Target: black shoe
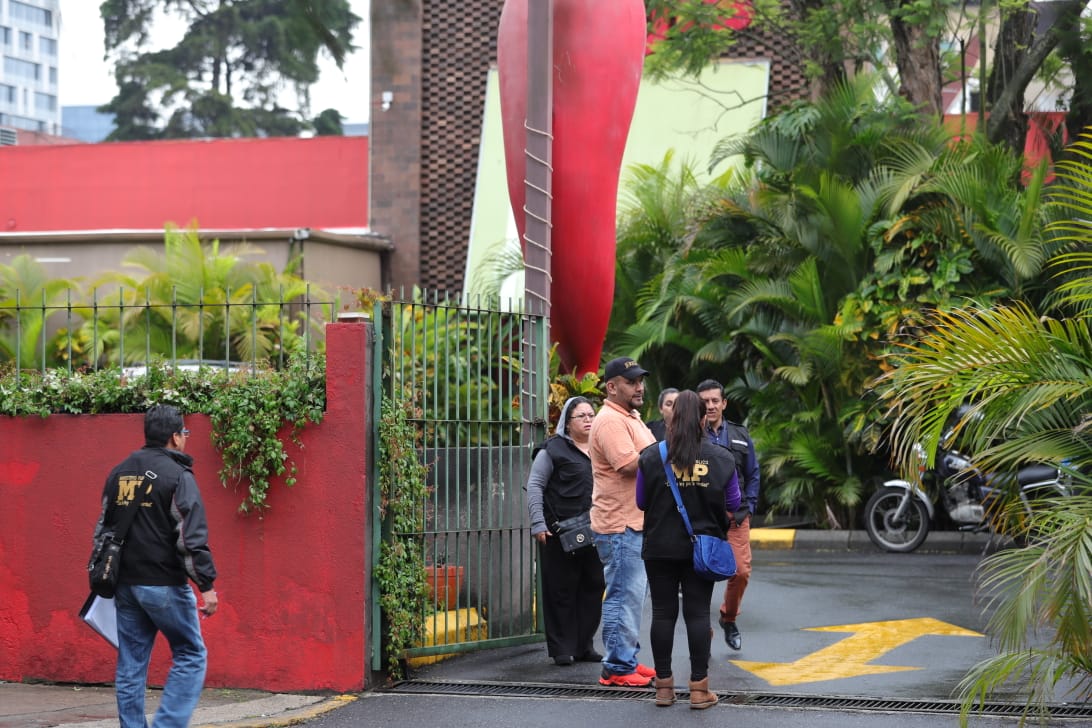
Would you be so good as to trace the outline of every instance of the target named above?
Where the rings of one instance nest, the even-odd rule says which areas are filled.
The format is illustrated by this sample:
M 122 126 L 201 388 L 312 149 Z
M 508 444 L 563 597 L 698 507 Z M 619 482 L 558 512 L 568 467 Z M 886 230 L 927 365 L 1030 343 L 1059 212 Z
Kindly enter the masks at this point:
M 574 657 L 567 655 L 560 655 L 553 658 L 555 665 L 560 666 L 570 666 L 574 664 Z
M 725 622 L 721 624 L 724 634 L 726 644 L 732 649 L 737 651 L 741 650 L 742 644 L 742 638 L 739 630 L 734 622 Z
M 604 656 L 593 649 L 590 649 L 586 652 L 577 658 L 578 661 L 583 662 L 601 662 Z

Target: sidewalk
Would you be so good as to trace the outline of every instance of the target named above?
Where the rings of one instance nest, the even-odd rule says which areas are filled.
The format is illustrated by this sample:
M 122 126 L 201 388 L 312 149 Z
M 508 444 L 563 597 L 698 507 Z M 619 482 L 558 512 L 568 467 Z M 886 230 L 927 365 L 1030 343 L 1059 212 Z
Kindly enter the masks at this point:
M 112 686 L 91 686 L 0 682 L 0 728 L 117 728 L 114 692 Z M 207 688 L 203 692 L 192 724 L 193 728 L 277 728 L 299 724 L 356 700 L 356 695 L 279 694 L 255 690 Z M 875 550 L 864 531 L 832 531 L 756 528 L 751 531 L 753 548 L 816 551 Z M 933 532 L 919 549 L 921 553 L 986 553 L 1000 545 L 987 534 L 951 532 Z M 154 712 L 159 697 L 159 690 L 149 690 L 147 702 L 148 713 Z
M 114 728 L 118 725 L 114 691 L 111 686 L 89 686 L 0 682 L 0 728 L 49 728 L 55 726 L 70 728 Z M 308 720 L 356 699 L 353 695 L 332 696 L 293 694 L 277 694 L 254 690 L 234 690 L 209 688 L 204 690 L 192 722 L 193 728 L 257 728 L 289 726 Z M 158 704 L 160 690 L 148 690 L 146 709 L 151 714 Z

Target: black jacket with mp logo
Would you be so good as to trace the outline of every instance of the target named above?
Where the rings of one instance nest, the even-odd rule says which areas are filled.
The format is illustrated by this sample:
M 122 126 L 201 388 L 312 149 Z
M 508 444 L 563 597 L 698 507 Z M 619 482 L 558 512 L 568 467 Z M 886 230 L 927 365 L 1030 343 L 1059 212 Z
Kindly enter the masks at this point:
M 119 581 L 125 584 L 159 586 L 180 586 L 192 579 L 201 592 L 211 590 L 217 575 L 208 542 L 208 527 L 205 509 L 191 468 L 192 458 L 184 453 L 165 448 L 147 446 L 132 453 L 109 473 L 103 490 L 101 513 L 95 529 L 95 538 L 104 530 L 112 530 L 126 508 L 140 508 L 130 527 L 123 546 Z

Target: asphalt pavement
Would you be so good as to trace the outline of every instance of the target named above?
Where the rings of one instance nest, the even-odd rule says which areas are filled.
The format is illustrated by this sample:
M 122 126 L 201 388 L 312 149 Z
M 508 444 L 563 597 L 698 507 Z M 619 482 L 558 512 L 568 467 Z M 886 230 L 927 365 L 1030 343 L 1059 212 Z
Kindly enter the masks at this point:
M 378 708 L 383 699 L 402 717 L 432 702 L 440 703 L 450 698 L 377 692 L 347 695 L 294 693 L 271 693 L 262 691 L 207 688 L 202 694 L 192 725 L 196 728 L 267 728 L 304 724 L 317 726 L 337 724 L 336 712 L 346 706 L 356 706 L 345 713 L 366 708 Z M 118 724 L 112 686 L 0 682 L 0 728 L 47 728 L 58 725 L 67 728 L 109 728 Z M 525 674 L 529 668 L 554 680 L 570 679 L 576 675 L 559 671 L 542 672 L 543 660 L 541 644 L 511 649 L 503 660 L 470 654 L 445 661 L 442 674 L 457 681 L 463 665 L 474 675 L 471 679 L 511 683 L 513 674 Z M 781 529 L 752 529 L 753 548 L 764 550 L 839 551 L 876 550 L 863 531 L 820 531 Z M 919 553 L 982 554 L 997 546 L 988 535 L 952 532 L 932 532 Z M 152 713 L 158 701 L 159 690 L 149 690 L 147 708 Z M 482 665 L 493 665 L 494 673 L 482 672 Z M 465 725 L 489 725 L 488 721 L 461 723 Z M 412 700 L 417 708 L 402 704 Z M 844 725 L 858 725 L 847 718 Z M 367 725 L 386 725 L 368 720 Z M 499 710 L 502 701 L 492 703 Z M 365 725 L 354 721 L 345 725 Z M 594 684 L 594 675 L 586 682 Z M 900 721 L 900 725 L 918 725 Z M 785 725 L 794 724 L 787 717 Z M 761 723 L 749 722 L 755 728 Z M 760 709 L 738 707 L 750 711 Z

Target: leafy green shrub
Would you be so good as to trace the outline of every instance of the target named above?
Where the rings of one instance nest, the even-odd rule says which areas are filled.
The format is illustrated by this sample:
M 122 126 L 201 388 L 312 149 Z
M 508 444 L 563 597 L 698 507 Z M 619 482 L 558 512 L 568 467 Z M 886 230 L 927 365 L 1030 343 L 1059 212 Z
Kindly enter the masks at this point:
M 518 438 L 520 421 L 519 404 L 520 360 L 511 354 L 519 349 L 521 315 L 468 307 L 457 301 L 437 300 L 426 302 L 419 291 L 414 291 L 414 301 L 387 302 L 389 327 L 383 332 L 389 345 L 389 361 L 385 369 L 392 391 L 413 392 L 426 425 L 425 437 L 430 445 L 441 446 L 488 444 L 494 445 L 509 444 Z M 365 292 L 361 299 L 365 310 L 385 300 Z
M 220 473 L 221 481 L 226 485 L 246 480 L 249 492 L 240 507 L 242 511 L 265 508 L 270 477 L 286 474 L 286 486 L 295 485 L 296 466 L 288 457 L 278 433 L 282 428 L 290 428 L 288 434 L 294 443 L 300 444 L 299 433 L 308 422 L 321 422 L 325 406 L 325 365 L 303 357 L 293 357 L 287 370 L 281 373 L 270 370 L 235 377 L 231 385 L 218 391 L 210 416 L 212 424 L 212 441 L 221 453 L 224 465 Z
M 424 636 L 424 615 L 427 592 L 423 550 L 420 541 L 425 519 L 423 505 L 428 494 L 427 469 L 418 451 L 419 434 L 411 422 L 414 414 L 408 398 L 399 405 L 384 397 L 379 428 L 378 478 L 383 534 L 375 576 L 379 585 L 381 607 L 386 627 L 387 641 L 385 647 L 388 675 L 392 679 L 399 679 L 403 673 L 402 660 L 406 649 L 421 642 Z

